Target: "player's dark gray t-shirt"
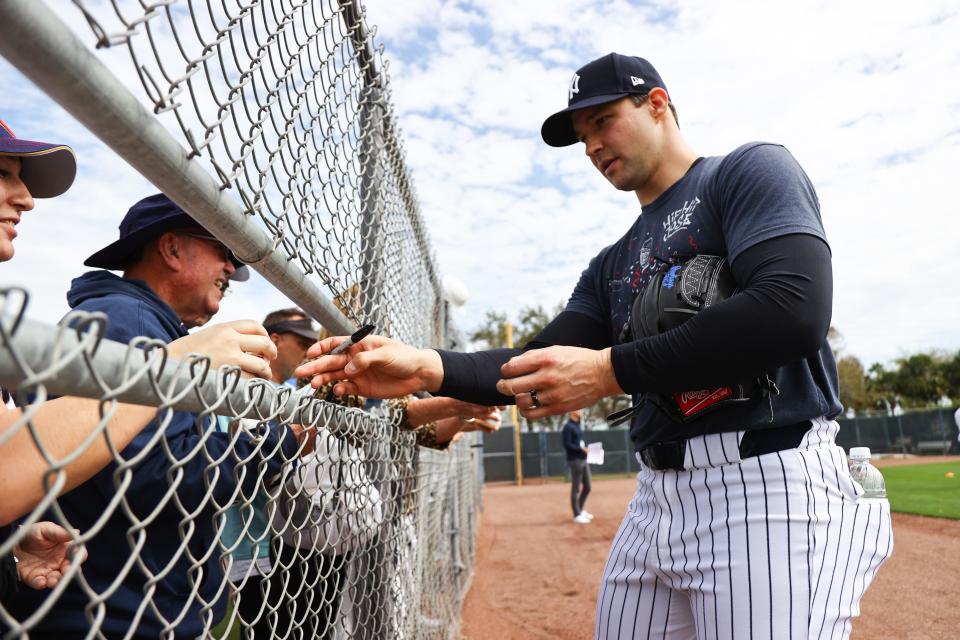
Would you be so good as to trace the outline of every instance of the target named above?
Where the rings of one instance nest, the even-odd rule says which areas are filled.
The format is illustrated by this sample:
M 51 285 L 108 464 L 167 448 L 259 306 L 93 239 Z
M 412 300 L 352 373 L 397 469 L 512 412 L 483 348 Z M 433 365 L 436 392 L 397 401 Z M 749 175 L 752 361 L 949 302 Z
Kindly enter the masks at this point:
M 766 143 L 747 143 L 726 156 L 702 158 L 686 175 L 646 207 L 622 239 L 601 251 L 584 271 L 566 308 L 608 324 L 612 344 L 619 344 L 635 298 L 667 259 L 702 254 L 725 256 L 731 264 L 745 250 L 762 241 L 789 234 L 809 234 L 826 241 L 814 187 L 800 166 L 783 146 Z M 817 354 L 768 372 L 782 393 L 772 397 L 773 419 L 768 401 L 725 407 L 685 425 L 678 423 L 648 401 L 632 421 L 631 435 L 638 448 L 653 442 L 677 439 L 697 434 L 789 425 L 820 416 L 834 417 L 840 413 L 836 364 L 826 342 Z

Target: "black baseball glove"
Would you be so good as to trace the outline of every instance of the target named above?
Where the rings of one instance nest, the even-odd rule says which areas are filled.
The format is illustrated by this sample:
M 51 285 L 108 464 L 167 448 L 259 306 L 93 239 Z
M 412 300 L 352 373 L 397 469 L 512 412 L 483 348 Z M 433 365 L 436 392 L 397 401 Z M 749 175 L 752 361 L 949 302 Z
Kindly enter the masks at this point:
M 720 256 L 698 255 L 666 263 L 666 267 L 651 277 L 647 284 L 634 301 L 627 330 L 622 337 L 626 341 L 654 336 L 677 327 L 703 310 L 735 294 L 737 287 L 726 260 Z M 670 394 L 650 393 L 645 397 L 679 422 L 687 423 L 729 404 L 748 402 L 778 392 L 767 375 L 759 379 L 709 389 L 677 391 Z M 629 418 L 640 405 L 607 417 L 615 424 Z

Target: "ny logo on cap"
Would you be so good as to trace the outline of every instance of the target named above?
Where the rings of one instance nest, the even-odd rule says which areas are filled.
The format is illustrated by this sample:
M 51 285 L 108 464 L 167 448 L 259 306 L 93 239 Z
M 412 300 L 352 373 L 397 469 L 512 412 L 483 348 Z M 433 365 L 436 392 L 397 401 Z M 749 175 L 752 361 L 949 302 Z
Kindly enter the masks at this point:
M 631 75 L 630 77 L 632 84 L 634 87 L 639 85 L 644 84 L 644 80 L 641 78 L 636 77 Z
M 573 95 L 579 93 L 579 84 L 580 76 L 575 73 L 571 79 L 568 94 L 568 101 L 571 101 L 573 99 Z

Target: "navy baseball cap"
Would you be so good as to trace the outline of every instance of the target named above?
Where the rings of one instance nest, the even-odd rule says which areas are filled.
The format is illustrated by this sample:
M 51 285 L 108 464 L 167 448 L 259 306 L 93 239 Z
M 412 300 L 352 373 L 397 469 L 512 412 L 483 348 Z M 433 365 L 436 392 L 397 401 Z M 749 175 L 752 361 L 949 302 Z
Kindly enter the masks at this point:
M 548 145 L 556 147 L 568 146 L 577 143 L 577 138 L 573 128 L 571 113 L 576 110 L 611 102 L 629 95 L 646 95 L 652 88 L 659 87 L 666 90 L 666 86 L 651 63 L 639 57 L 610 53 L 583 66 L 572 77 L 568 91 L 568 107 L 545 119 L 541 129 L 541 136 Z
M 90 256 L 84 261 L 84 265 L 113 270 L 122 270 L 128 267 L 147 242 L 165 232 L 178 229 L 202 226 L 164 194 L 160 193 L 145 198 L 139 201 L 130 208 L 119 225 L 119 239 Z M 236 269 L 230 279 L 236 281 L 245 281 L 249 279 L 249 269 L 230 252 L 230 258 Z M 217 240 L 211 235 L 211 239 Z
M 15 156 L 21 158 L 21 168 L 20 177 L 33 198 L 48 198 L 57 196 L 67 191 L 72 184 L 76 174 L 76 161 L 72 149 L 66 145 L 18 139 L 8 126 L 0 119 L 0 155 Z

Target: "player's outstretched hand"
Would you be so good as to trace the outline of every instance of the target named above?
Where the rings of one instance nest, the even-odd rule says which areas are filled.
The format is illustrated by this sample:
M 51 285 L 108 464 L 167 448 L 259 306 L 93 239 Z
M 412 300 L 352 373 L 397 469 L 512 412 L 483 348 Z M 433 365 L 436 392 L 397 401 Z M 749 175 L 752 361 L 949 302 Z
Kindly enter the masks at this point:
M 240 367 L 245 377 L 257 377 L 269 379 L 271 375 L 269 364 L 277 355 L 276 347 L 271 340 L 262 325 L 252 320 L 239 320 L 211 326 L 169 343 L 168 349 L 171 357 L 178 360 L 190 353 L 198 353 L 211 358 L 211 369 L 224 365 L 232 365 Z
M 294 370 L 294 375 L 299 378 L 312 377 L 311 385 L 316 388 L 333 381 L 338 381 L 333 390 L 336 395 L 356 395 L 381 399 L 401 397 L 421 391 L 434 391 L 439 388 L 443 378 L 442 362 L 438 353 L 430 349 L 418 349 L 397 341 L 379 335 L 370 335 L 341 354 L 329 355 L 331 351 L 349 336 L 330 337 L 315 344 L 307 351 L 307 357 L 313 359 Z
M 29 525 L 27 534 L 14 549 L 18 561 L 17 568 L 20 581 L 34 589 L 52 588 L 56 586 L 71 564 L 71 559 L 78 564 L 86 560 L 86 552 L 82 549 L 74 548 L 71 556 L 70 543 L 74 537 L 61 526 L 49 521 L 44 521 Z
M 510 360 L 501 367 L 502 378 L 496 385 L 501 394 L 515 396 L 518 408 L 523 416 L 531 420 L 553 415 L 557 415 L 590 406 L 603 397 L 624 393 L 615 377 L 611 361 L 609 348 L 599 351 L 569 346 L 554 346 L 546 348 L 531 350 Z M 535 391 L 538 405 L 530 391 Z

